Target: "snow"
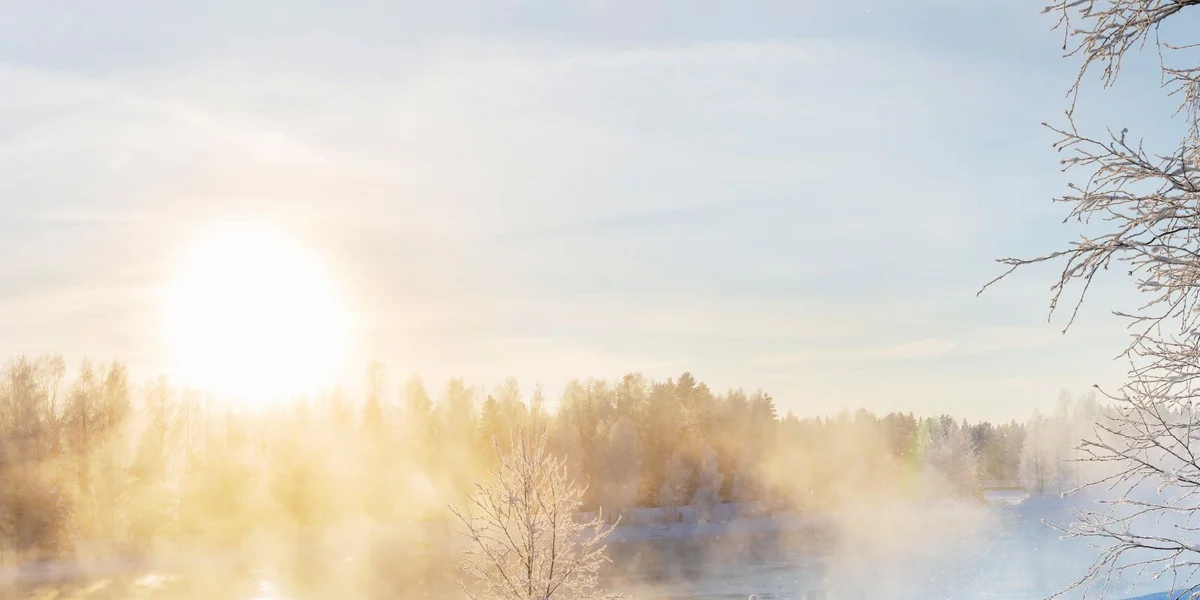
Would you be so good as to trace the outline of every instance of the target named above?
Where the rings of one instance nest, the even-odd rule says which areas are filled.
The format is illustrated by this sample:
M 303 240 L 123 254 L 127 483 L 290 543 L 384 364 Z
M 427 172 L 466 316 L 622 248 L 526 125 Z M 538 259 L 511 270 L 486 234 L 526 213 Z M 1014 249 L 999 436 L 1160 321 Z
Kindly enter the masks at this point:
M 660 540 L 722 537 L 731 534 L 746 534 L 802 530 L 828 527 L 832 525 L 831 518 L 814 515 L 778 515 L 774 516 L 744 518 L 727 521 L 665 523 L 653 525 L 618 526 L 608 539 L 613 543 L 637 540 Z

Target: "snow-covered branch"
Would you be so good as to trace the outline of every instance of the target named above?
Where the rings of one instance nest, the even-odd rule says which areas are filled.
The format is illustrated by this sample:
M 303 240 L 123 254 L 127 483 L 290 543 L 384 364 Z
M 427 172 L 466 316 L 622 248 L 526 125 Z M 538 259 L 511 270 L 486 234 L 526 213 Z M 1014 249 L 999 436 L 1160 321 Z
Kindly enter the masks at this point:
M 1116 313 L 1128 319 L 1132 339 L 1124 354 L 1130 365 L 1128 382 L 1114 394 L 1106 394 L 1116 407 L 1095 426 L 1094 435 L 1078 447 L 1078 461 L 1108 465 L 1109 471 L 1074 490 L 1099 489 L 1114 499 L 1073 513 L 1074 523 L 1061 529 L 1066 535 L 1086 539 L 1099 551 L 1093 565 L 1066 590 L 1078 588 L 1103 594 L 1124 577 L 1168 577 L 1173 598 L 1196 598 L 1200 546 L 1191 541 L 1195 528 L 1191 520 L 1200 506 L 1200 419 L 1194 407 L 1194 384 L 1200 373 L 1200 66 L 1173 64 L 1189 58 L 1190 45 L 1169 43 L 1159 38 L 1160 27 L 1187 8 L 1200 5 L 1200 0 L 1057 0 L 1044 10 L 1060 16 L 1056 27 L 1064 33 L 1064 55 L 1081 62 L 1078 75 L 1070 88 L 1066 127 L 1049 127 L 1061 137 L 1055 148 L 1064 155 L 1062 169 L 1086 176 L 1084 182 L 1070 184 L 1068 193 L 1055 200 L 1072 206 L 1068 219 L 1088 226 L 1090 231 L 1061 250 L 1032 259 L 1006 258 L 999 261 L 1009 268 L 984 289 L 1025 265 L 1062 260 L 1064 268 L 1052 287 L 1050 311 L 1053 315 L 1069 286 L 1080 288 L 1066 328 L 1072 325 L 1096 275 L 1115 267 L 1135 278 L 1134 285 L 1148 299 L 1137 310 Z M 1094 138 L 1078 131 L 1073 116 L 1082 81 L 1089 71 L 1099 68 L 1105 88 L 1115 83 L 1127 54 L 1148 44 L 1157 49 L 1163 85 L 1179 98 L 1188 123 L 1179 143 L 1166 151 L 1152 152 L 1124 129 Z
M 486 483 L 478 485 L 465 508 L 450 508 L 462 525 L 467 544 L 461 554 L 460 567 L 467 578 L 460 583 L 470 598 L 480 600 L 545 600 L 564 598 L 585 600 L 614 597 L 601 591 L 598 584 L 598 569 L 606 561 L 604 540 L 616 525 L 605 526 L 602 517 L 586 522 L 575 521 L 575 516 L 580 508 L 583 490 L 567 478 L 565 462 L 548 453 L 545 434 L 529 437 L 520 431 L 503 452 L 497 445 L 498 466 Z

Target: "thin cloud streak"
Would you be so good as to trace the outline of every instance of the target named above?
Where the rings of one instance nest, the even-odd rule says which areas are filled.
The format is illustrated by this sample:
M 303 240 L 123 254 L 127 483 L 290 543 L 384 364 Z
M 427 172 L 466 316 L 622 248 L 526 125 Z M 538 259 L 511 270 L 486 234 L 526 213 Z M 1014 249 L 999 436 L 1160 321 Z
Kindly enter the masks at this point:
M 1048 326 L 1039 328 L 1002 326 L 985 328 L 979 332 L 959 339 L 925 338 L 902 342 L 812 349 L 791 353 L 758 355 L 750 358 L 750 364 L 770 367 L 886 361 L 928 361 L 951 355 L 967 357 L 1016 351 L 1036 350 L 1053 346 L 1086 344 L 1090 341 L 1108 338 L 1093 328 L 1076 330 L 1069 339 L 1058 329 Z
M 1046 118 L 1033 94 L 1017 94 L 1016 76 L 1039 81 L 1039 68 L 1002 62 L 994 70 L 910 40 L 825 35 L 802 38 L 689 36 L 559 43 L 513 26 L 508 36 L 463 36 L 440 46 L 294 30 L 268 32 L 123 68 L 51 69 L 15 63 L 0 68 L 0 81 L 28 93 L 0 100 L 12 118 L 0 121 L 5 216 L 0 221 L 6 255 L 38 258 L 0 265 L 13 284 L 1 300 L 16 302 L 30 319 L 53 325 L 59 313 L 33 299 L 71 293 L 70 281 L 103 281 L 121 265 L 149 286 L 169 275 L 170 257 L 197 231 L 226 219 L 250 217 L 276 223 L 330 258 L 361 319 L 361 356 L 482 378 L 499 377 L 496 364 L 548 380 L 640 370 L 665 375 L 690 368 L 717 385 L 769 387 L 784 408 L 821 395 L 870 407 L 878 397 L 810 389 L 810 369 L 862 369 L 894 382 L 918 405 L 917 381 L 939 387 L 957 361 L 987 358 L 999 374 L 1014 364 L 1016 349 L 1043 357 L 1081 342 L 1036 328 L 1006 328 L 1045 303 L 1044 288 L 1010 292 L 994 314 L 971 295 L 989 276 L 993 224 L 1041 208 L 1036 173 L 1014 183 L 1009 173 L 1026 171 L 1027 146 L 1008 132 Z M 129 320 L 146 311 L 143 302 L 117 295 L 108 310 Z M 53 248 L 25 238 L 69 226 L 72 241 Z M 0 330 L 15 345 L 36 343 L 34 332 L 10 322 Z M 146 340 L 113 341 L 113 354 L 146 355 Z M 45 335 L 69 341 L 77 334 L 63 330 Z M 229 48 L 263 50 L 241 58 Z M 421 359 L 422 347 L 446 364 Z

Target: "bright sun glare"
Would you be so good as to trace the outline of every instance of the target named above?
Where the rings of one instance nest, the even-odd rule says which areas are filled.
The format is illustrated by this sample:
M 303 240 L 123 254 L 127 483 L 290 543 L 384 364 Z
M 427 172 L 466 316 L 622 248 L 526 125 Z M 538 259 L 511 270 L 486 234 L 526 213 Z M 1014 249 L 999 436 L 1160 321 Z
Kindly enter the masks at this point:
M 176 375 L 185 382 L 244 404 L 256 405 L 313 391 L 335 379 L 345 355 L 348 332 L 346 316 L 332 283 L 315 257 L 301 246 L 269 229 L 239 225 L 222 227 L 201 239 L 183 263 L 168 297 L 166 329 Z

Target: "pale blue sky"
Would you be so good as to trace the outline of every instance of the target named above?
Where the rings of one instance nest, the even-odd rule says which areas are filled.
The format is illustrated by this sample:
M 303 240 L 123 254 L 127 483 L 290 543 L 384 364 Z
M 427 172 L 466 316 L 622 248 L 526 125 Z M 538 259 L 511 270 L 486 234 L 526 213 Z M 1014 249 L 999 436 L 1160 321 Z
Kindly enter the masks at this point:
M 660 379 L 688 369 L 715 388 L 764 387 L 783 409 L 809 415 L 859 407 L 993 418 L 1024 417 L 1065 389 L 1118 381 L 1123 333 L 1103 302 L 1129 299 L 1123 278 L 1098 288 L 1096 301 L 1068 337 L 1044 319 L 1052 270 L 1031 270 L 977 300 L 976 289 L 998 272 L 992 257 L 1047 251 L 1079 230 L 1058 224 L 1065 212 L 1048 200 L 1063 189 L 1048 133 L 1037 124 L 1060 116 L 1073 66 L 1057 59 L 1061 39 L 1036 3 L 933 0 L 829 3 L 692 1 L 204 2 L 185 9 L 177 3 L 123 0 L 115 2 L 0 2 L 0 335 L 0 353 L 60 351 L 70 360 L 123 358 L 144 376 L 161 369 L 162 341 L 155 319 L 162 285 L 190 236 L 214 223 L 249 217 L 272 224 L 316 250 L 331 264 L 358 320 L 356 360 L 383 359 L 398 379 L 414 369 L 436 384 L 454 373 L 490 385 L 509 375 L 556 390 L 571 376 L 615 377 L 634 369 Z M 1084 124 L 1145 125 L 1152 138 L 1174 139 L 1152 68 L 1133 62 L 1129 85 L 1108 93 L 1090 92 Z M 1130 122 L 1129 106 L 1160 111 Z

